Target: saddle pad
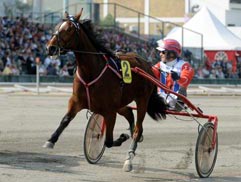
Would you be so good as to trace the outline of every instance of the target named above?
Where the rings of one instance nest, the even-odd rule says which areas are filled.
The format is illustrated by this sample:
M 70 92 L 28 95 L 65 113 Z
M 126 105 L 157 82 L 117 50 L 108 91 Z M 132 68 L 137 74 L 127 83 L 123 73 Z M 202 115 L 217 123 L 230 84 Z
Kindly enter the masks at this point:
M 125 53 L 121 52 L 117 52 L 116 55 L 120 60 L 128 60 L 129 59 L 138 57 L 138 55 L 137 54 L 133 52 Z

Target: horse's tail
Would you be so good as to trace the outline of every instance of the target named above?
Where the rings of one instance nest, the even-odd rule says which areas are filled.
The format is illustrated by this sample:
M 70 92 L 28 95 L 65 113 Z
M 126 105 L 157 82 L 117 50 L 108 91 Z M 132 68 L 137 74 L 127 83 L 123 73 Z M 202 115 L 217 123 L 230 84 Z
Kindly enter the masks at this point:
M 152 93 L 150 97 L 147 109 L 147 113 L 149 114 L 151 118 L 157 121 L 159 119 L 166 119 L 166 105 L 164 101 L 164 98 L 160 96 L 157 92 L 157 89 L 155 88 Z

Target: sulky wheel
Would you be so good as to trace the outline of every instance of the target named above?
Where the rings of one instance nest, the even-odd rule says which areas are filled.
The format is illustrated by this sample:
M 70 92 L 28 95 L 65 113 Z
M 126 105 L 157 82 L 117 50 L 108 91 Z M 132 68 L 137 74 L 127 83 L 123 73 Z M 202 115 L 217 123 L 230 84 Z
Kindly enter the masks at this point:
M 196 144 L 195 159 L 196 166 L 196 170 L 198 174 L 201 178 L 205 178 L 209 177 L 212 172 L 214 168 L 217 156 L 218 148 L 218 136 L 216 133 L 216 142 L 214 146 L 214 148 L 212 148 L 212 138 L 214 130 L 214 126 L 213 123 L 209 122 L 204 124 L 199 133 Z
M 86 128 L 84 138 L 84 153 L 85 157 L 90 164 L 94 164 L 98 162 L 101 158 L 104 152 L 105 148 L 105 143 L 104 145 L 105 139 L 105 126 L 104 119 L 102 115 L 93 113 L 89 119 Z

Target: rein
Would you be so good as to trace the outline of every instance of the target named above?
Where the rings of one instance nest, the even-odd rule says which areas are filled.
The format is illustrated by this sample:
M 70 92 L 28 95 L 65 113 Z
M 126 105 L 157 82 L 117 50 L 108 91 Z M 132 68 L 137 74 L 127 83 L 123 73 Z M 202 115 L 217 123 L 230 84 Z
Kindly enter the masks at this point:
M 106 55 L 106 53 L 98 52 L 84 51 L 70 49 L 60 48 L 65 51 L 69 51 L 78 53 L 85 54 L 99 55 Z
M 58 54 L 60 55 L 61 50 L 65 51 L 69 51 L 83 54 L 87 54 L 100 55 L 106 55 L 106 53 L 98 52 L 87 51 L 75 50 L 71 49 L 67 49 L 60 45 L 61 37 L 60 39 L 59 33 L 59 29 L 57 32 L 52 35 L 55 35 L 57 38 L 57 44 Z M 80 27 L 80 23 L 75 21 L 74 17 L 70 16 L 66 19 L 64 19 L 65 21 L 68 20 L 74 25 L 75 29 L 75 35 L 76 37 L 76 33 L 78 38 L 80 37 L 79 33 Z M 78 44 L 78 39 L 76 38 L 75 40 L 77 41 L 77 46 Z M 60 28 L 62 24 L 58 27 Z M 63 39 L 62 41 L 64 42 Z

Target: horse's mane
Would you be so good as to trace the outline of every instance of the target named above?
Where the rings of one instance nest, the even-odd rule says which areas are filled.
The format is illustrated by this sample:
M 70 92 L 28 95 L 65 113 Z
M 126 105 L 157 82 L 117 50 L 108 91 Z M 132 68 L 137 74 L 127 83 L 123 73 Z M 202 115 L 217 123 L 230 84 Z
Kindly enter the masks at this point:
M 80 20 L 80 25 L 83 29 L 83 30 L 91 42 L 97 50 L 113 58 L 114 59 L 119 59 L 117 55 L 110 49 L 105 46 L 106 40 L 103 39 L 101 35 L 101 33 L 97 33 L 94 29 L 95 29 L 95 27 L 91 21 L 92 20 L 86 19 L 82 20 Z M 138 55 L 136 53 L 134 57 L 135 57 L 137 61 L 146 62 L 146 60 Z M 128 56 L 127 54 L 126 56 Z
M 100 34 L 99 34 L 93 29 L 95 28 L 92 22 L 88 19 L 85 19 L 80 21 L 80 24 L 87 36 L 91 42 L 97 50 L 106 54 L 111 57 L 116 57 L 114 53 L 108 48 L 105 45 L 106 40 L 102 39 Z

